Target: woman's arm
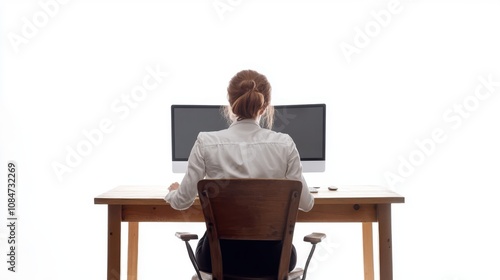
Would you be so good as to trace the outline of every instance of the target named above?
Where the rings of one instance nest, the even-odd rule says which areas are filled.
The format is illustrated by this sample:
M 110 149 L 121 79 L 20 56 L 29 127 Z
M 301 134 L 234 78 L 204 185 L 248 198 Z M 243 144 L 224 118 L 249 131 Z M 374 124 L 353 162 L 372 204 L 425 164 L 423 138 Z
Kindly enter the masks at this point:
M 203 155 L 203 146 L 199 136 L 191 151 L 188 161 L 188 166 L 187 171 L 180 185 L 178 183 L 174 183 L 169 187 L 169 191 L 164 200 L 169 203 L 173 209 L 184 210 L 190 207 L 193 203 L 197 194 L 197 182 L 205 177 L 205 163 Z
M 305 212 L 309 211 L 313 208 L 314 204 L 314 198 L 310 192 L 307 184 L 302 174 L 302 166 L 300 161 L 300 157 L 295 145 L 292 140 L 292 144 L 290 148 L 290 153 L 288 159 L 288 164 L 286 178 L 289 179 L 300 180 L 302 183 L 302 189 L 300 201 L 299 205 L 299 209 Z

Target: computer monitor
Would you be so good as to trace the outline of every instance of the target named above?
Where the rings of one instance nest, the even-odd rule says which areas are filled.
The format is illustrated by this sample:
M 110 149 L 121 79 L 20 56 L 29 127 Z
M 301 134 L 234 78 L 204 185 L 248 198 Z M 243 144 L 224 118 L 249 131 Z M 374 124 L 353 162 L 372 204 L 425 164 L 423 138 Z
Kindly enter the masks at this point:
M 292 137 L 298 149 L 303 168 L 303 172 L 323 172 L 325 168 L 326 124 L 326 104 L 302 104 L 300 105 L 275 105 L 275 115 L 274 124 L 272 130 L 288 134 Z M 171 105 L 171 112 L 172 157 L 172 169 L 174 173 L 184 173 L 187 169 L 187 162 L 189 155 L 199 133 L 203 131 L 215 131 L 228 128 L 229 124 L 223 114 L 223 106 L 217 105 Z

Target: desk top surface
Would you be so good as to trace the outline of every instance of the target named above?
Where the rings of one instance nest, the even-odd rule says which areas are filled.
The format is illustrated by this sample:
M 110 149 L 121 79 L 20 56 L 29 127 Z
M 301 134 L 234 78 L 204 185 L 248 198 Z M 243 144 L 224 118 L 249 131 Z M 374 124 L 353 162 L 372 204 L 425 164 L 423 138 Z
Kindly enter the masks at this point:
M 338 186 L 338 191 L 331 191 L 326 188 L 320 188 L 318 193 L 313 193 L 315 200 L 315 204 L 348 204 L 352 203 L 369 204 L 404 203 L 404 197 L 386 188 L 378 186 L 371 186 Z M 94 202 L 96 204 L 131 205 L 166 205 L 164 198 L 168 192 L 167 186 L 119 186 L 95 197 Z M 196 199 L 194 204 L 199 204 L 198 199 Z

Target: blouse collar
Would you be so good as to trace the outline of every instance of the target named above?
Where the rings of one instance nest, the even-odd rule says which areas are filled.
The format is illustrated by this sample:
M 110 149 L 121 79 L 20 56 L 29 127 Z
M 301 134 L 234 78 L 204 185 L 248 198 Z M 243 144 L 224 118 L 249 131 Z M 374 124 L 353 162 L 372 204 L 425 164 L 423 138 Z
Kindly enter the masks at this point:
M 244 124 L 252 124 L 256 125 L 260 127 L 259 121 L 256 119 L 244 119 L 242 120 L 235 121 L 229 126 L 231 127 L 235 125 Z

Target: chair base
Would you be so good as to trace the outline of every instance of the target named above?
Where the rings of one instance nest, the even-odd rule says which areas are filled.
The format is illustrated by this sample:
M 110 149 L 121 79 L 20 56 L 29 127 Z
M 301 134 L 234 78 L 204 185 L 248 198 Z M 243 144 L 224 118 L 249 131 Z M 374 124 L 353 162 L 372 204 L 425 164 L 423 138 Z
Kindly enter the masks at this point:
M 302 275 L 303 275 L 303 269 L 301 268 L 295 268 L 293 271 L 289 272 L 288 279 L 289 280 L 300 280 Z M 230 276 L 226 276 L 225 275 L 224 280 L 274 280 L 274 278 L 254 278 L 242 277 Z M 203 280 L 212 280 L 212 278 L 211 274 L 203 272 L 200 271 L 201 277 L 202 275 Z M 197 275 L 195 275 L 190 279 L 193 280 L 200 280 Z
M 200 271 L 201 277 L 202 275 L 203 280 L 211 280 L 212 278 L 211 274 L 210 274 Z M 197 275 L 195 275 L 190 279 L 193 280 L 200 280 Z

